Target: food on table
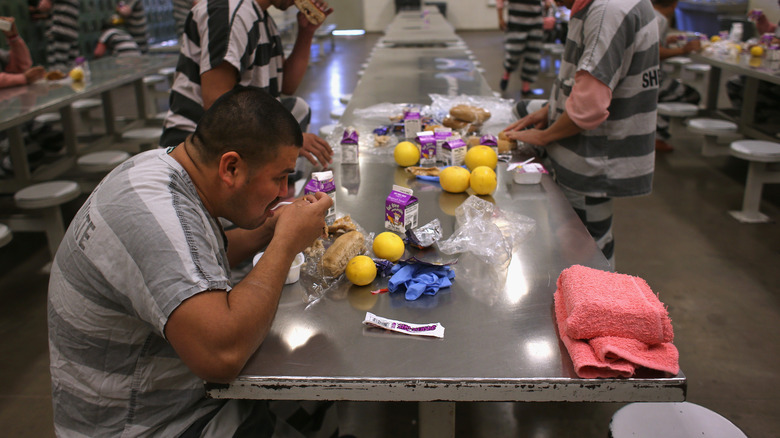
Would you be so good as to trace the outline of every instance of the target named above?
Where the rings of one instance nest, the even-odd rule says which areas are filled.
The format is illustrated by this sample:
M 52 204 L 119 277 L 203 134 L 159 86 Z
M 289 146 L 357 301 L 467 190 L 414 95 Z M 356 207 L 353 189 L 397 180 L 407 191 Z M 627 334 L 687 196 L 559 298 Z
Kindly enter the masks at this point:
M 434 124 L 430 124 L 425 127 L 424 131 L 430 131 L 432 132 L 436 130 L 434 129 L 441 128 L 442 128 L 442 125 Z
M 404 141 L 397 144 L 394 150 L 394 158 L 397 164 L 404 167 L 412 166 L 418 163 L 420 156 L 420 150 L 415 144 L 408 141 Z
M 329 8 L 327 3 L 315 0 L 295 0 L 296 7 L 302 12 L 309 22 L 316 25 L 320 24 L 325 20 L 326 16 L 324 12 Z
M 331 277 L 337 277 L 343 273 L 349 260 L 360 254 L 363 250 L 365 239 L 362 233 L 358 231 L 352 231 L 338 237 L 326 251 L 322 258 L 322 267 L 325 275 Z
M 498 136 L 497 145 L 499 153 L 509 152 L 517 147 L 517 142 L 508 138 L 505 132 L 501 131 Z
M 465 158 L 465 163 L 469 170 L 473 170 L 477 167 L 482 166 L 486 166 L 492 169 L 496 167 L 498 160 L 496 152 L 490 147 L 483 145 L 479 145 L 473 147 L 467 151 Z
M 346 276 L 349 281 L 358 286 L 364 286 L 371 283 L 375 279 L 377 272 L 376 266 L 372 259 L 363 255 L 359 255 L 350 259 L 346 267 Z
M 489 111 L 483 108 L 464 104 L 460 104 L 452 107 L 449 112 L 452 117 L 470 123 L 480 124 L 489 119 L 491 115 Z
M 324 246 L 323 241 L 320 237 L 313 242 L 314 243 L 303 251 L 307 259 L 315 257 L 324 252 Z M 327 225 L 325 230 L 327 232 Z
M 402 238 L 392 232 L 383 232 L 375 237 L 372 247 L 374 254 L 378 257 L 392 262 L 396 262 L 403 256 L 405 249 L 405 245 Z
M 342 217 L 337 219 L 329 226 L 327 230 L 329 235 L 339 235 L 344 234 L 348 232 L 355 231 L 357 228 L 355 224 L 352 220 L 350 215 L 346 215 Z
M 756 45 L 750 48 L 750 54 L 753 56 L 758 57 L 763 56 L 764 52 L 764 50 L 761 46 L 757 45 Z
M 719 42 L 721 39 L 722 38 L 718 35 L 712 35 L 710 39 L 710 41 L 714 43 L 715 42 Z
M 377 147 L 382 147 L 386 146 L 389 142 L 390 140 L 390 136 L 388 135 L 376 135 L 374 139 L 374 146 Z
M 497 185 L 497 177 L 495 172 L 493 169 L 486 166 L 479 166 L 472 171 L 470 177 L 470 186 L 475 193 L 479 195 L 486 195 L 492 193 L 495 189 Z
M 49 71 L 46 75 L 46 79 L 51 81 L 56 80 L 60 80 L 65 78 L 65 74 L 62 72 L 58 70 L 51 70 L 53 71 Z
M 79 67 L 74 67 L 69 73 L 70 78 L 74 81 L 82 81 L 84 78 L 84 72 L 83 68 Z
M 437 167 L 425 167 L 412 166 L 405 168 L 406 172 L 410 173 L 416 176 L 433 176 L 435 177 L 440 175 L 441 170 Z
M 470 181 L 470 174 L 468 170 L 459 166 L 451 166 L 442 170 L 439 176 L 440 184 L 445 191 L 452 193 L 461 193 L 468 189 Z
M 468 147 L 470 148 L 476 146 L 480 144 L 480 136 L 476 135 L 472 135 L 467 137 L 466 142 Z

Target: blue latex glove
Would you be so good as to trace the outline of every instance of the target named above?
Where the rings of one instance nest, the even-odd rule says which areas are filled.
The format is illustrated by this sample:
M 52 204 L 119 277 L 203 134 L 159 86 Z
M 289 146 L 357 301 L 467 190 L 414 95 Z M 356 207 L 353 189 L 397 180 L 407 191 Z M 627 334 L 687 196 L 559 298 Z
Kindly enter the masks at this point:
M 388 286 L 390 293 L 405 289 L 405 298 L 408 300 L 415 300 L 423 294 L 430 295 L 435 295 L 441 288 L 445 288 L 451 286 L 451 281 L 455 276 L 454 271 L 448 266 L 435 266 L 423 264 L 409 264 L 399 263 L 393 267 L 391 271 L 394 275 L 389 279 Z

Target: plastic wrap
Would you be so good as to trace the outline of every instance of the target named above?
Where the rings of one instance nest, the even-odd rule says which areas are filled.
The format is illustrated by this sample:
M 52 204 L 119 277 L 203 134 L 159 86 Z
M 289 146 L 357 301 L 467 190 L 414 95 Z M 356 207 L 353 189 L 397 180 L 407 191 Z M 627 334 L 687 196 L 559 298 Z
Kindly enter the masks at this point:
M 514 246 L 522 242 L 535 226 L 534 220 L 518 213 L 504 212 L 493 204 L 476 196 L 472 195 L 456 209 L 456 228 L 454 232 L 448 239 L 438 242 L 439 250 L 446 254 L 452 254 L 469 252 L 484 262 L 497 266 L 507 266 L 511 259 Z
M 346 280 L 344 273 L 336 277 L 326 276 L 323 272 L 321 261 L 325 252 L 333 243 L 338 236 L 328 236 L 328 238 L 320 238 L 310 247 L 305 250 L 306 261 L 301 270 L 300 280 L 305 292 L 305 302 L 312 303 L 322 298 L 329 291 L 333 289 Z M 360 254 L 369 255 L 374 233 L 368 233 L 357 223 L 353 221 L 357 231 L 361 232 L 365 237 L 363 249 Z M 340 218 L 345 215 L 337 210 L 336 217 Z
M 432 101 L 429 110 L 432 116 L 437 120 L 442 120 L 450 114 L 450 109 L 458 105 L 468 105 L 485 109 L 490 113 L 490 118 L 483 122 L 479 130 L 480 134 L 491 134 L 496 135 L 515 120 L 512 110 L 514 101 L 498 97 L 488 96 L 472 96 L 466 95 L 452 96 L 448 96 L 436 94 L 429 94 Z M 461 132 L 463 133 L 468 132 L 467 128 Z

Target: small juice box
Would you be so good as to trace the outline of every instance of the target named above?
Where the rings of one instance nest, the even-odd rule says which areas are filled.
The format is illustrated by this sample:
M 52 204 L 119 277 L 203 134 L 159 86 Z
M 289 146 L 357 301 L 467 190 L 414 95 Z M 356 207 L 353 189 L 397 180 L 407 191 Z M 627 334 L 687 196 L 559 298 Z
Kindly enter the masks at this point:
M 418 199 L 414 196 L 412 190 L 401 186 L 393 185 L 393 189 L 386 198 L 385 213 L 385 228 L 389 230 L 404 233 L 406 229 L 416 228 L 418 221 Z
M 467 146 L 465 142 L 462 138 L 449 138 L 442 146 L 443 162 L 450 166 L 460 166 L 464 164 L 466 152 L 467 152 Z
M 422 131 L 422 121 L 420 113 L 418 108 L 412 108 L 404 114 L 403 124 L 404 126 L 404 138 L 414 138 L 417 132 Z
M 420 166 L 425 167 L 436 166 L 436 141 L 433 132 L 429 131 L 417 132 L 417 141 L 420 146 L 421 155 L 420 158 Z
M 498 155 L 498 147 L 497 138 L 494 136 L 490 134 L 486 134 L 481 137 L 480 140 L 479 144 L 487 146 L 494 150 Z
M 451 128 L 441 127 L 443 128 L 434 128 L 434 135 L 436 142 L 436 153 L 437 161 L 443 161 L 443 157 L 442 146 L 453 134 Z
M 358 132 L 352 127 L 345 129 L 341 141 L 341 162 L 345 164 L 355 164 L 359 162 L 359 145 L 358 138 L 359 140 Z
M 317 172 L 312 172 L 312 178 L 306 185 L 304 189 L 304 194 L 312 194 L 317 192 L 321 192 L 325 193 L 333 199 L 333 204 L 329 209 L 326 215 L 326 222 L 331 223 L 335 218 L 335 206 L 336 198 L 335 200 L 336 189 L 332 170 Z

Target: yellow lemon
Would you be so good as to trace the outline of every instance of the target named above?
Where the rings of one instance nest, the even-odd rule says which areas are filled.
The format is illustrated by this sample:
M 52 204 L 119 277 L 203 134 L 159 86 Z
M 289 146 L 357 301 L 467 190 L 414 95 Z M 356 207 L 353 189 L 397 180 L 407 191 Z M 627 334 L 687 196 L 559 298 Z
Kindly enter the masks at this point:
M 712 35 L 710 39 L 711 42 L 717 42 L 721 40 L 721 37 L 718 35 Z
M 348 280 L 354 284 L 360 286 L 364 286 L 370 283 L 375 279 L 377 272 L 376 266 L 371 258 L 363 255 L 359 255 L 354 257 L 348 262 L 345 273 Z
M 69 73 L 70 78 L 74 81 L 80 81 L 84 79 L 84 70 L 80 67 L 74 67 Z
M 764 53 L 764 49 L 760 46 L 757 45 L 750 48 L 750 53 L 752 56 L 759 57 L 763 55 Z
M 375 255 L 380 258 L 393 262 L 397 261 L 402 257 L 405 250 L 405 245 L 402 239 L 396 234 L 392 232 L 383 232 L 375 237 L 372 248 Z
M 496 167 L 498 159 L 496 152 L 490 147 L 482 145 L 477 145 L 468 150 L 465 157 L 465 163 L 468 168 L 473 171 L 476 167 L 485 166 L 492 169 Z
M 469 185 L 470 175 L 469 171 L 459 166 L 451 166 L 441 170 L 439 177 L 440 184 L 443 190 L 452 193 L 461 193 L 468 189 Z
M 404 141 L 397 144 L 394 150 L 394 158 L 397 164 L 404 167 L 413 166 L 420 160 L 420 151 L 415 144 L 407 141 Z
M 486 195 L 492 193 L 495 189 L 497 185 L 497 177 L 495 172 L 490 168 L 486 166 L 480 166 L 471 171 L 470 184 L 472 190 L 479 195 Z

